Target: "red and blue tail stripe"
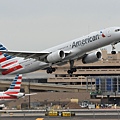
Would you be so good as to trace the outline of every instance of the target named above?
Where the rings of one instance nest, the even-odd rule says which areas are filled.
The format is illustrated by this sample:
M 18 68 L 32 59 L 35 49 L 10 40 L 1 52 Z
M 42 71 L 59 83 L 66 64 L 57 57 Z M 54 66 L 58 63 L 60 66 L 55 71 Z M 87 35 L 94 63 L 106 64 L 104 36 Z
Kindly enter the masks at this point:
M 22 74 L 17 74 L 19 75 L 16 75 L 15 79 L 14 79 L 9 88 L 5 93 L 6 94 L 16 94 L 20 92 L 20 90 L 22 79 Z
M 5 53 L 0 52 L 0 63 L 1 63 L 12 58 L 13 58 L 13 57 Z M 6 52 L 7 48 L 1 44 L 0 45 L 0 50 L 5 50 Z
M 7 48 L 1 44 L 0 45 L 0 50 L 7 50 Z
M 20 64 L 19 65 L 18 58 L 16 57 L 14 57 L 5 53 L 0 52 L 0 66 L 5 69 L 8 69 L 4 71 L 3 70 L 2 75 L 4 75 L 14 73 L 14 72 L 23 68 Z M 0 50 L 7 50 L 6 47 L 4 47 L 1 43 L 0 45 Z
M 13 56 L 8 55 L 5 53 L 4 53 L 1 55 L 0 62 L 1 63 L 14 57 L 11 57 Z

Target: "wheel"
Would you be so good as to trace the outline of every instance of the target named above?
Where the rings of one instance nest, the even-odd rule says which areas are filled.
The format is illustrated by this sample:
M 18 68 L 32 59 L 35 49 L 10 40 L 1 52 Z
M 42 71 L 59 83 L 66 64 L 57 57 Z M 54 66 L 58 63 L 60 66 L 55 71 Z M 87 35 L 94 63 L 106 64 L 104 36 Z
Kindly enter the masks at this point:
M 48 68 L 47 71 L 48 75 L 50 73 L 51 74 L 52 73 L 52 69 Z
M 56 69 L 54 68 L 52 68 L 52 72 L 55 72 Z
M 48 74 L 50 72 L 48 68 L 46 71 Z
M 72 68 L 71 71 L 76 72 L 77 71 L 76 68 Z
M 69 74 L 73 74 L 73 71 L 72 70 L 68 70 L 67 73 Z
M 70 74 L 70 70 L 68 70 L 67 73 Z
M 116 54 L 116 51 L 111 51 L 111 54 Z
M 70 77 L 72 77 L 72 74 L 70 74 Z

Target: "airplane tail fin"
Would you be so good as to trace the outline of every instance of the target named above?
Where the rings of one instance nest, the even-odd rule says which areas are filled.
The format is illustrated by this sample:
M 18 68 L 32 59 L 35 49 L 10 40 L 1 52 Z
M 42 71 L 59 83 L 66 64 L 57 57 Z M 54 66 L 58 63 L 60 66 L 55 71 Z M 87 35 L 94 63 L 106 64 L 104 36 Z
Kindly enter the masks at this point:
M 1 52 L 0 53 L 0 73 L 1 71 L 3 75 L 9 74 L 19 69 L 23 68 L 19 63 L 19 61 L 18 63 L 19 58 L 12 56 L 6 53 L 4 53 L 4 51 L 7 51 L 8 50 L 4 45 L 0 43 L 0 50 L 3 50 L 3 52 Z
M 0 63 L 1 63 L 12 58 L 13 58 L 13 57 L 3 52 L 0 52 Z M 8 51 L 7 50 L 7 49 L 4 45 L 0 43 L 0 50 Z
M 5 94 L 11 95 L 12 94 L 18 94 L 20 91 L 22 79 L 22 74 L 20 74 L 16 75 L 16 76 L 12 82 L 12 83 L 7 91 L 5 91 Z
M 0 50 L 4 50 L 7 51 L 7 49 L 4 45 L 0 43 Z

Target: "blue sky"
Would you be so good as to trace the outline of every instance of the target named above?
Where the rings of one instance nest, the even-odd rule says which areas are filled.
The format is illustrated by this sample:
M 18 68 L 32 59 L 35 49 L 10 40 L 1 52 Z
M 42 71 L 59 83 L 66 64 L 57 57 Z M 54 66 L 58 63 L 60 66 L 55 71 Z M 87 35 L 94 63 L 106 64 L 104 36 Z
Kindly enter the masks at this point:
M 8 49 L 14 50 L 31 51 L 38 51 L 43 50 L 47 48 L 52 47 L 61 43 L 80 37 L 94 31 L 103 29 L 104 28 L 114 26 L 120 26 L 120 17 L 119 13 L 120 9 L 120 0 L 0 0 L 0 42 L 5 45 Z M 120 50 L 119 47 L 119 43 L 117 46 L 117 50 Z M 106 47 L 110 52 L 111 47 Z

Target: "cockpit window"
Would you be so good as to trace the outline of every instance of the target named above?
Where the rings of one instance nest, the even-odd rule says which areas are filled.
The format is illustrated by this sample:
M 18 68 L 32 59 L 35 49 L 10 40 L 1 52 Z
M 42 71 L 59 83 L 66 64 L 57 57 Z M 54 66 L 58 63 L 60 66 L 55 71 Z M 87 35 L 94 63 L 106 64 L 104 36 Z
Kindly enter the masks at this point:
M 120 31 L 120 29 L 116 29 L 115 32 L 116 32 Z

